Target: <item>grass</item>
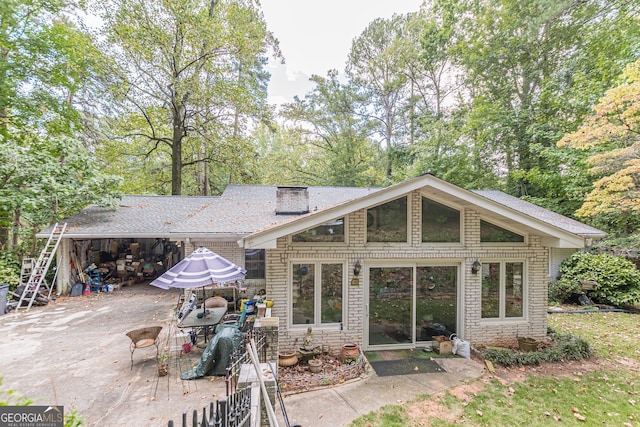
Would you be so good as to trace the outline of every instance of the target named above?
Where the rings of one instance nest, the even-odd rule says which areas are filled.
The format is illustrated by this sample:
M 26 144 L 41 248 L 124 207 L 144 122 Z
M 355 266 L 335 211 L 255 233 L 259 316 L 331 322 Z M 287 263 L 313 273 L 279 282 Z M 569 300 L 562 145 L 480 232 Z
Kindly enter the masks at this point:
M 592 344 L 597 359 L 613 362 L 610 368 L 597 370 L 583 375 L 570 372 L 567 376 L 531 375 L 524 381 L 506 385 L 494 379 L 484 385 L 478 380 L 477 390 L 463 398 L 447 393 L 426 397 L 401 405 L 390 405 L 354 420 L 350 427 L 446 426 L 456 423 L 472 426 L 502 426 L 525 425 L 533 427 L 554 424 L 566 426 L 586 426 L 605 425 L 631 427 L 640 425 L 640 373 L 629 368 L 627 364 L 617 363 L 625 359 L 637 364 L 640 359 L 640 316 L 626 313 L 591 313 L 587 314 L 549 314 L 549 325 L 557 332 L 578 335 Z M 431 411 L 421 410 L 429 407 Z

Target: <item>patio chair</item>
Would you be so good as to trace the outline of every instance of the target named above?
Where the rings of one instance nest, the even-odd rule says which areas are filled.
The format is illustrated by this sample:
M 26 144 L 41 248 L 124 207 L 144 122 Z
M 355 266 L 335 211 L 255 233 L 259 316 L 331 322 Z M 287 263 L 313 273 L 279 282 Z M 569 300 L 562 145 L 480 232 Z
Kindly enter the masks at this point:
M 158 337 L 163 327 L 161 326 L 152 326 L 138 329 L 127 332 L 126 335 L 130 338 L 131 370 L 133 366 L 133 354 L 136 349 L 149 347 L 155 344 L 156 350 L 156 360 L 159 354 L 159 341 Z

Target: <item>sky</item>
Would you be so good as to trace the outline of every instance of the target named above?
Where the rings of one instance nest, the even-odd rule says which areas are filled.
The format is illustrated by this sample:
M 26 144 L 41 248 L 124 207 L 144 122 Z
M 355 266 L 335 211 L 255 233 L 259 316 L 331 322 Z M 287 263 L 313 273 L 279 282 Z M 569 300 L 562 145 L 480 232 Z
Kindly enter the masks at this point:
M 298 0 L 262 0 L 261 5 L 268 28 L 280 42 L 280 48 L 285 59 L 286 65 L 281 65 L 272 59 L 267 69 L 272 75 L 269 85 L 269 100 L 273 105 L 292 101 L 295 95 L 302 97 L 313 88 L 308 81 L 312 74 L 326 76 L 329 69 L 337 69 L 343 75 L 346 61 L 353 39 L 360 35 L 370 22 L 377 18 L 391 18 L 393 14 L 400 14 L 417 11 L 423 0 L 328 0 L 320 1 Z

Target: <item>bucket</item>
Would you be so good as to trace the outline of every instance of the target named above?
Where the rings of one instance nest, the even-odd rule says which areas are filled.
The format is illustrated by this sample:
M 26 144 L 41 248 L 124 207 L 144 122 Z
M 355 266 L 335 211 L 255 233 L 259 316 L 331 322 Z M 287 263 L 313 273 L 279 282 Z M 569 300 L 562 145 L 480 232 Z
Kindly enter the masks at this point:
M 246 313 L 247 315 L 251 315 L 254 314 L 255 306 L 254 301 L 252 300 L 245 302 L 246 308 Z
M 10 285 L 5 283 L 0 283 L 0 315 L 2 315 L 6 313 L 7 309 L 7 298 L 9 290 Z
M 240 305 L 239 309 L 241 313 L 244 309 L 246 303 L 250 301 L 249 299 L 241 299 L 240 301 Z

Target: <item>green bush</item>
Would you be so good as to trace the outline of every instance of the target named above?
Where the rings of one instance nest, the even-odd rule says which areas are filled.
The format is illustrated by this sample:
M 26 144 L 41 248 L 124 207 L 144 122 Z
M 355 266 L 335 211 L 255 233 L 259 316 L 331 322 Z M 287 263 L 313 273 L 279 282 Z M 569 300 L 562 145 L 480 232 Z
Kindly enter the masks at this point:
M 588 280 L 598 282 L 596 290 L 586 292 L 589 297 L 596 302 L 618 306 L 622 306 L 640 301 L 640 272 L 633 263 L 624 258 L 605 254 L 594 254 L 583 252 L 576 252 L 562 263 L 560 267 L 560 278 L 554 283 L 549 285 L 549 298 L 554 301 L 563 302 L 568 300 L 577 293 L 581 293 L 580 280 Z
M 485 350 L 484 354 L 484 358 L 496 364 L 504 366 L 514 366 L 537 365 L 543 362 L 556 362 L 570 360 L 580 360 L 587 359 L 593 354 L 593 350 L 589 343 L 582 338 L 569 334 L 557 334 L 552 332 L 550 335 L 553 341 L 553 346 L 540 351 L 524 352 L 517 350 L 502 348 L 490 347 Z
M 0 254 L 0 283 L 8 283 L 13 291 L 17 287 L 20 281 L 20 264 L 16 254 L 12 252 L 6 251 L 2 251 Z

